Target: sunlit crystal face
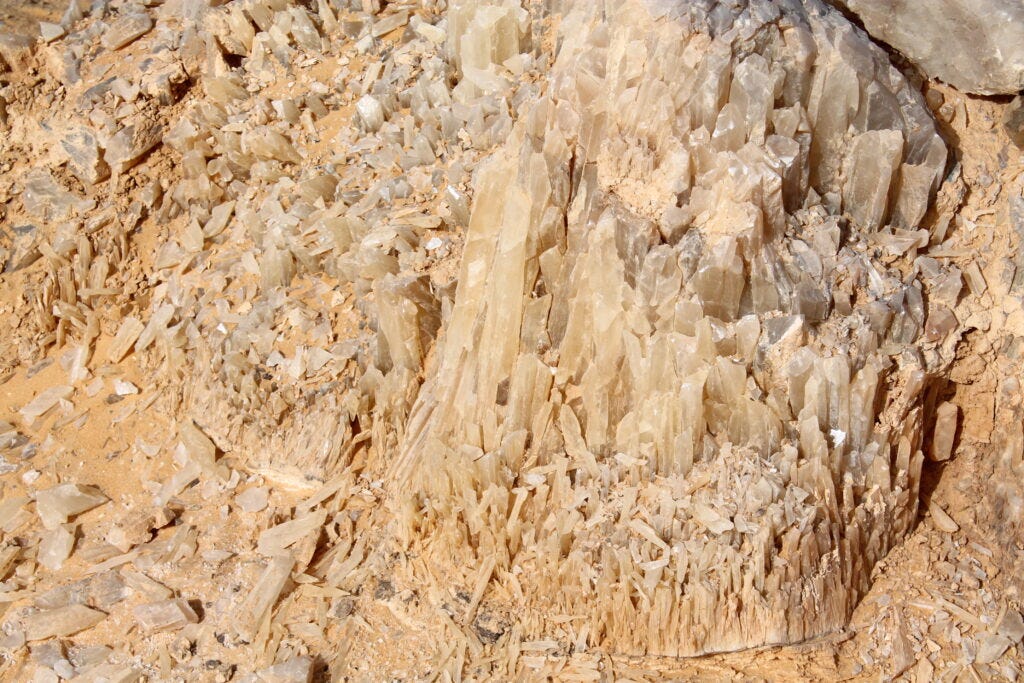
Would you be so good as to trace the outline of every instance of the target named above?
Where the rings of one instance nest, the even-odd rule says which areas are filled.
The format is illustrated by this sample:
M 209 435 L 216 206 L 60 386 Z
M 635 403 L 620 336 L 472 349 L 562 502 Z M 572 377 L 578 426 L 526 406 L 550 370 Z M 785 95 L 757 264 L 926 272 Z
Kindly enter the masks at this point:
M 413 459 L 426 518 L 414 535 L 436 526 L 463 552 L 533 572 L 528 628 L 544 633 L 550 614 L 584 613 L 594 639 L 620 651 L 689 655 L 806 638 L 841 626 L 868 580 L 871 567 L 905 531 L 916 510 L 923 370 L 914 349 L 924 318 L 920 283 L 874 259 L 880 251 L 923 246 L 915 229 L 944 168 L 945 151 L 918 97 L 879 52 L 838 15 L 763 2 L 710 16 L 677 4 L 670 16 L 653 16 L 640 2 L 623 4 L 609 17 L 582 6 L 564 18 L 564 42 L 552 76 L 552 88 L 480 177 L 460 285 L 436 381 L 421 397 L 403 462 Z

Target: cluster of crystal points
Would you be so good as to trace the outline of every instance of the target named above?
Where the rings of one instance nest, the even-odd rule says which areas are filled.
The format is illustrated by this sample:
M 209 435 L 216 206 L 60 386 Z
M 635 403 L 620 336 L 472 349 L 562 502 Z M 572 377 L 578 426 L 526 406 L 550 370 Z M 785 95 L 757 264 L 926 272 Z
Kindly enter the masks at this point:
M 519 121 L 506 144 L 480 172 L 456 299 L 431 373 L 419 394 L 393 475 L 400 538 L 439 565 L 493 566 L 497 591 L 520 600 L 522 633 L 543 636 L 560 616 L 572 615 L 588 641 L 618 652 L 687 655 L 803 640 L 843 627 L 874 566 L 910 527 L 917 509 L 925 370 L 916 344 L 926 332 L 922 288 L 915 275 L 879 263 L 876 254 L 910 252 L 928 242 L 917 228 L 941 179 L 947 154 L 920 97 L 857 28 L 816 0 L 721 2 L 630 1 L 564 3 L 559 54 L 546 93 Z M 504 53 L 502 9 L 489 20 L 451 20 L 449 31 L 475 25 L 476 32 L 452 37 L 462 54 Z

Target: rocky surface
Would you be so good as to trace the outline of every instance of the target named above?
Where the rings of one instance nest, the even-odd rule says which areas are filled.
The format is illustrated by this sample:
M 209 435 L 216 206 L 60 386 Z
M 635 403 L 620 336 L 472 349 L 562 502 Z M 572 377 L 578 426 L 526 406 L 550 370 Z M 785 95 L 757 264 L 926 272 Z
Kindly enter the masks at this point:
M 930 77 L 949 83 L 964 92 L 989 95 L 1015 94 L 1024 89 L 1024 4 L 1016 0 L 937 0 L 933 2 L 916 2 L 908 0 L 834 0 L 836 4 L 854 13 L 872 36 L 898 50 Z

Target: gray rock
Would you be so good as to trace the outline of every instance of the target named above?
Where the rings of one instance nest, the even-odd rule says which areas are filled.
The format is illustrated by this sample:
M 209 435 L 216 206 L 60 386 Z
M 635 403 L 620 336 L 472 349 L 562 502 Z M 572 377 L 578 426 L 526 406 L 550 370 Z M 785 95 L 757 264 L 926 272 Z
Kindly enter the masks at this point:
M 965 92 L 990 95 L 1016 93 L 1024 88 L 1024 3 L 1020 0 L 936 0 L 930 3 L 911 0 L 830 0 L 857 15 L 872 36 L 899 51 L 931 78 L 937 78 Z

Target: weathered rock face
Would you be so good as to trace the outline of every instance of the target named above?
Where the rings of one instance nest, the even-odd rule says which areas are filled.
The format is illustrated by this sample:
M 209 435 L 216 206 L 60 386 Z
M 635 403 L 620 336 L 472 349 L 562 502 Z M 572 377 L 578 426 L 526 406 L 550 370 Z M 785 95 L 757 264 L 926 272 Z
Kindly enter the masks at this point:
M 522 598 L 522 633 L 542 637 L 557 632 L 559 615 L 576 615 L 591 641 L 620 652 L 686 656 L 811 638 L 841 627 L 869 582 L 871 568 L 910 527 L 917 510 L 924 372 L 919 346 L 927 335 L 920 274 L 907 276 L 897 262 L 929 240 L 917 227 L 942 176 L 947 153 L 919 96 L 865 35 L 824 4 L 753 0 L 731 4 L 629 1 L 615 7 L 566 2 L 562 45 L 546 94 L 515 128 L 509 141 L 480 173 L 457 296 L 435 371 L 420 393 L 394 477 L 404 539 L 443 566 L 453 561 L 494 571 L 502 590 Z M 945 276 L 937 263 L 927 276 Z
M 845 7 L 857 15 L 871 35 L 897 49 L 932 78 L 937 78 L 966 92 L 978 94 L 1012 94 L 1024 89 L 1024 3 L 1019 0 L 939 0 L 928 2 L 917 2 L 913 0 L 834 0 L 834 4 Z

